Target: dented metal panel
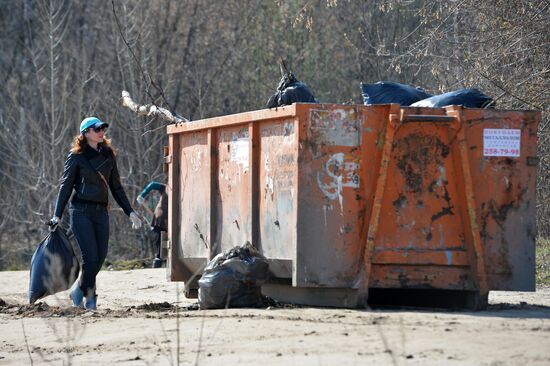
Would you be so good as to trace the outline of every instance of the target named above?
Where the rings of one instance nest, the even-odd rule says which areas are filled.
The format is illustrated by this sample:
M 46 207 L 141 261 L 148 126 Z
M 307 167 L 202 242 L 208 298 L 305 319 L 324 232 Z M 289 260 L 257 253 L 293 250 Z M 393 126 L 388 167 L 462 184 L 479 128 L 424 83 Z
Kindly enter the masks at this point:
M 361 262 L 362 245 L 358 245 L 364 239 L 364 224 L 365 200 L 362 193 L 360 172 L 361 160 L 361 109 L 353 106 L 318 106 L 300 111 L 298 117 L 300 121 L 300 145 L 298 165 L 299 176 L 298 209 L 298 243 L 296 263 L 293 279 L 294 286 L 311 287 L 353 287 Z

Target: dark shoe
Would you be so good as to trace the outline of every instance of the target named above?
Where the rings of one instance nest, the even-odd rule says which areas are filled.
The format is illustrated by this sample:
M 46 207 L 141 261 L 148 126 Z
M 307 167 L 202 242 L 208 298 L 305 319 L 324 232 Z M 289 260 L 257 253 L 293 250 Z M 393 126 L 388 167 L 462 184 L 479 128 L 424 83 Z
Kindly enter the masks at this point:
M 73 285 L 70 290 L 69 296 L 73 303 L 74 308 L 75 307 L 81 307 L 83 306 L 83 302 L 84 294 L 80 287 L 77 280 Z
M 93 295 L 86 299 L 85 308 L 88 310 L 96 310 L 97 308 L 97 295 Z
M 157 257 L 155 258 L 154 259 L 152 263 L 152 268 L 161 268 L 162 266 L 162 259 Z

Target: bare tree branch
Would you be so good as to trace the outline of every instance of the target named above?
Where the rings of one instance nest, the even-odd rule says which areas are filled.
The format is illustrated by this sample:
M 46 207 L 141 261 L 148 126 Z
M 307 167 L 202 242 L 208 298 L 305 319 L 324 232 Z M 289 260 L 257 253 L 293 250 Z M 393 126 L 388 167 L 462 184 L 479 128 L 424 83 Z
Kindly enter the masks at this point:
M 177 115 L 172 114 L 169 110 L 155 105 L 154 104 L 140 105 L 133 101 L 129 93 L 123 90 L 121 100 L 121 105 L 131 110 L 136 113 L 140 116 L 153 117 L 159 117 L 162 119 L 171 123 L 182 123 L 189 122 L 189 120 L 176 114 Z

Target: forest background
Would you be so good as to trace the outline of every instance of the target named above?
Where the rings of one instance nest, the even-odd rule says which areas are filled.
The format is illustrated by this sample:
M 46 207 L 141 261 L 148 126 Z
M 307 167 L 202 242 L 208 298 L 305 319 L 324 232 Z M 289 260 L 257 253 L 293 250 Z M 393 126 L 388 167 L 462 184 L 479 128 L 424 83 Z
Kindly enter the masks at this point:
M 153 180 L 165 181 L 162 169 L 162 148 L 167 142 L 164 120 L 140 118 L 119 104 L 121 91 L 126 89 L 137 102 L 157 104 L 192 120 L 241 112 L 263 108 L 269 96 L 274 93 L 280 77 L 277 60 L 285 58 L 297 77 L 306 83 L 321 102 L 362 104 L 359 83 L 389 80 L 420 86 L 433 94 L 474 86 L 496 99 L 498 109 L 538 109 L 544 113 L 538 136 L 537 220 L 539 253 L 546 256 L 543 265 L 548 269 L 550 226 L 550 130 L 549 120 L 550 2 L 542 0 L 431 0 L 223 0 L 0 0 L 0 270 L 27 268 L 37 243 L 47 233 L 43 222 L 51 217 L 68 147 L 83 117 L 95 115 L 112 124 L 108 133 L 119 153 L 118 162 L 124 186 L 132 203 L 145 184 Z M 120 210 L 113 210 L 109 260 L 123 260 L 149 256 L 147 227 L 133 232 L 127 218 Z

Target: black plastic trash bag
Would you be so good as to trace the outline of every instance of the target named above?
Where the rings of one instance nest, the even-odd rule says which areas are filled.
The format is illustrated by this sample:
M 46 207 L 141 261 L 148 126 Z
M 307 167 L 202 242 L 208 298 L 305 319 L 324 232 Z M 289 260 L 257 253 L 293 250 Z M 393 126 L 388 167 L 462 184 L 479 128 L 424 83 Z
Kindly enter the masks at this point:
M 382 81 L 372 84 L 361 83 L 361 90 L 365 105 L 372 104 L 383 104 L 396 103 L 404 106 L 408 106 L 415 102 L 432 96 L 420 88 L 394 82 L 388 81 Z
M 464 107 L 475 108 L 481 108 L 494 107 L 495 104 L 491 98 L 476 89 L 466 88 L 434 96 L 418 101 L 411 105 L 411 107 L 442 107 L 450 105 L 463 105 Z
M 306 84 L 297 79 L 292 72 L 289 72 L 284 61 L 281 61 L 281 65 L 280 65 L 282 77 L 277 88 L 277 92 L 271 96 L 266 104 L 266 108 L 273 108 L 285 105 L 290 105 L 297 102 L 310 103 L 318 103 L 318 102 L 311 91 Z
M 66 234 L 61 228 L 57 227 L 54 231 L 49 233 L 40 243 L 32 257 L 31 261 L 29 291 L 29 303 L 32 304 L 39 299 L 52 294 L 68 289 L 75 281 L 79 274 L 80 266 L 79 261 L 71 244 Z
M 269 273 L 267 259 L 257 251 L 249 242 L 241 246 L 237 246 L 226 253 L 220 253 L 208 263 L 199 282 L 198 302 L 201 309 L 212 309 L 242 307 L 264 307 L 264 298 L 261 293 L 261 285 L 268 279 Z

